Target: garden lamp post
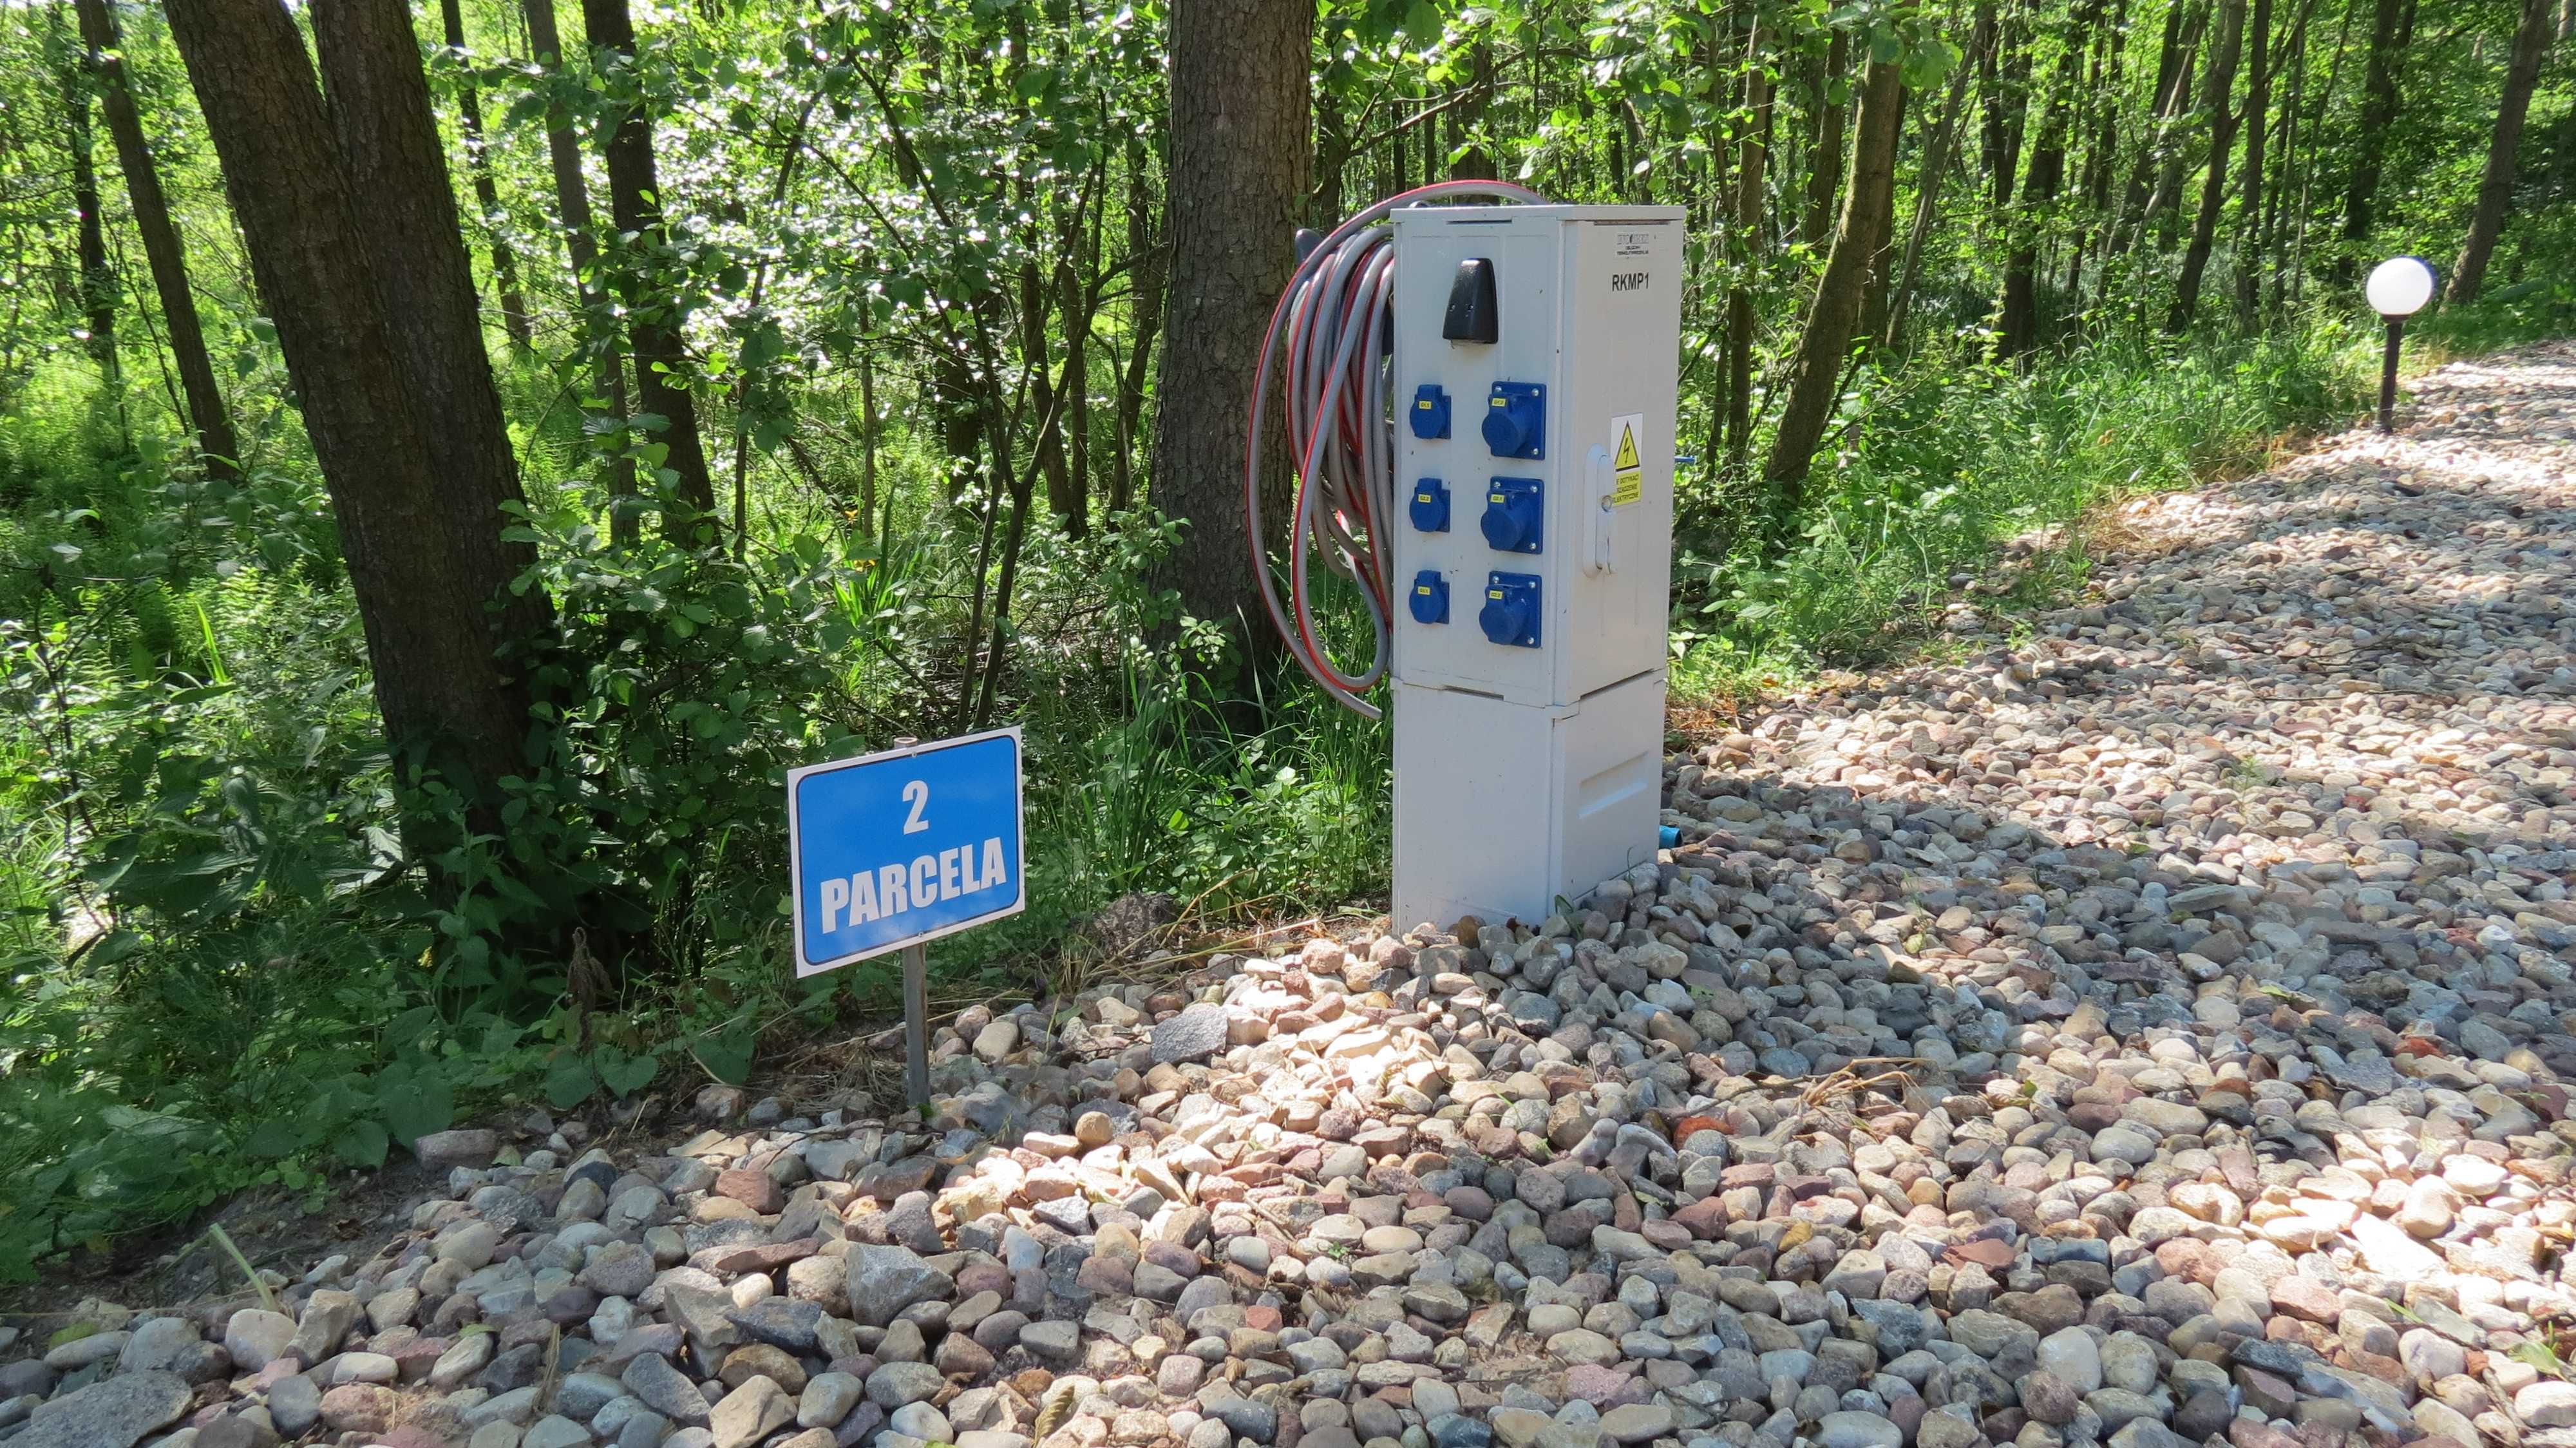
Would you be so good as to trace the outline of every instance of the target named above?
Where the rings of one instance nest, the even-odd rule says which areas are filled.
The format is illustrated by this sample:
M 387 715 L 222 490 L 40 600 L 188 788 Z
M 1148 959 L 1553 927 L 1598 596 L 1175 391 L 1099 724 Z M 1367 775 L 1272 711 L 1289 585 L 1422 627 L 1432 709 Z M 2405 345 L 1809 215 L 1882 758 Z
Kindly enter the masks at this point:
M 2370 272 L 2365 289 L 2367 300 L 2387 325 L 2378 410 L 2378 429 L 2384 433 L 2393 431 L 2393 413 L 2401 341 L 2406 320 L 2432 300 L 2438 280 L 2431 265 L 2418 257 L 2400 256 L 2383 261 Z

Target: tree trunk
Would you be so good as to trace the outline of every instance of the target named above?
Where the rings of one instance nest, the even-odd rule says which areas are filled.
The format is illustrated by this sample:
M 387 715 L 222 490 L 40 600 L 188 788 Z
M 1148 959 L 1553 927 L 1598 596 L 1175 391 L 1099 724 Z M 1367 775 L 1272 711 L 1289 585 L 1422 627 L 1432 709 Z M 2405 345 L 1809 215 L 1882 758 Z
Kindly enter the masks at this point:
M 2186 66 L 2197 37 L 2186 25 L 2190 7 L 2182 0 L 2174 0 L 2167 10 L 2159 56 L 2157 75 L 2144 138 L 2146 143 L 2137 154 L 2109 250 L 2115 252 L 2128 231 L 2145 217 L 2158 162 L 2168 145 L 2171 121 L 2181 108 L 2181 98 L 2187 91 Z
M 160 305 L 188 416 L 184 420 L 209 477 L 229 478 L 237 475 L 239 447 L 207 348 L 188 276 L 184 252 L 124 71 L 119 38 L 110 0 L 75 0 L 84 47 L 125 182 L 129 203 Z
M 1999 54 L 2002 43 L 2001 19 L 1997 12 L 1998 0 L 1976 0 L 1972 32 L 1965 63 L 1973 69 L 1980 110 L 1980 133 L 1978 159 L 1989 195 L 1993 194 L 1997 178 L 2003 171 L 2003 109 L 1999 96 Z
M 1117 413 L 1118 448 L 1113 465 L 1109 508 L 1113 514 L 1128 510 L 1134 503 L 1134 469 L 1146 391 L 1165 300 L 1166 251 L 1164 238 L 1155 231 L 1156 207 L 1150 172 L 1150 152 L 1141 138 L 1128 142 L 1126 242 L 1130 282 L 1129 327 L 1132 341 L 1120 385 Z
M 1252 658 L 1274 650 L 1255 578 L 1256 540 L 1248 539 L 1241 495 L 1243 420 L 1269 316 L 1295 265 L 1293 237 L 1309 182 L 1309 69 L 1314 7 L 1267 0 L 1178 0 L 1170 15 L 1169 334 L 1161 368 L 1153 498 L 1163 511 L 1188 526 L 1158 572 L 1190 615 L 1238 629 Z M 1277 434 L 1260 442 L 1271 451 L 1270 478 L 1283 477 L 1285 450 Z
M 1065 337 L 1065 361 L 1058 395 L 1061 401 L 1068 478 L 1066 524 L 1071 537 L 1087 535 L 1092 496 L 1090 418 L 1091 328 L 1096 306 L 1098 280 L 1097 235 L 1093 206 L 1106 167 L 1096 167 L 1091 184 L 1059 232 L 1062 239 L 1054 274 Z
M 2116 225 L 2111 207 L 2112 181 L 2117 154 L 2118 121 L 2124 87 L 2125 44 L 2128 31 L 2128 0 L 2118 0 L 2108 26 L 2097 27 L 2094 57 L 2086 85 L 2086 106 L 2090 108 L 2092 121 L 2081 184 L 2086 215 L 2071 246 L 2066 286 L 2068 297 L 2080 305 L 2084 265 L 2097 236 L 2107 239 Z
M 582 301 L 584 334 L 599 392 L 615 421 L 622 426 L 628 416 L 624 354 L 599 273 L 595 226 L 579 144 L 565 107 L 550 102 L 545 110 L 545 130 L 560 225 L 577 292 Z M 633 545 L 641 536 L 635 463 L 630 451 L 620 448 L 610 461 L 611 537 L 615 544 Z M 553 0 L 523 0 L 523 11 L 535 64 L 551 78 L 564 64 Z
M 470 77 L 458 84 L 460 131 L 465 145 L 472 186 L 483 224 L 489 229 L 491 264 L 506 333 L 516 348 L 523 351 L 531 347 L 532 335 L 526 302 L 519 284 L 516 259 L 505 233 L 506 215 L 502 209 L 487 150 L 479 99 Z M 445 43 L 462 64 L 468 56 L 460 0 L 440 0 Z
M 1865 275 L 1871 259 L 1885 243 L 1892 220 L 1894 167 L 1901 99 L 1900 71 L 1894 64 L 1872 62 L 1867 68 L 1840 223 L 1808 314 L 1785 407 L 1764 472 L 1773 488 L 1771 528 L 1774 548 L 1784 542 L 1801 508 L 1812 458 L 1838 400 L 1843 370 L 1862 310 Z
M 2308 65 L 2309 29 L 2316 0 L 2304 0 L 2291 29 L 2285 57 L 2274 68 L 2287 71 L 2287 89 L 2283 98 L 2280 154 L 2267 195 L 2265 224 L 2261 248 L 2271 280 L 2270 314 L 2276 316 L 2287 306 L 2302 259 L 2297 230 L 2307 217 L 2313 145 L 2302 151 L 2308 106 L 2305 85 Z M 2344 37 L 2337 36 L 2338 51 Z
M 2178 334 L 2189 329 L 2195 319 L 2202 280 L 2212 249 L 2218 220 L 2225 203 L 2227 166 L 2233 143 L 2235 122 L 2229 107 L 2236 65 L 2245 27 L 2245 0 L 2220 0 L 2220 30 L 2203 97 L 2203 110 L 2210 115 L 2210 146 L 2202 196 L 2191 240 L 2177 284 L 2177 294 L 2167 321 L 2167 331 Z
M 2343 240 L 2348 244 L 2336 267 L 2340 278 L 2348 283 L 2357 269 L 2360 249 L 2372 232 L 2386 141 L 2400 111 L 2402 64 L 2411 42 L 2417 0 L 2377 0 L 2359 117 L 2360 144 L 2356 148 L 2355 162 L 2344 204 Z
M 1836 217 L 1836 189 L 1842 179 L 1846 103 L 1833 99 L 1832 88 L 1848 69 L 1848 33 L 1838 29 L 1833 32 L 1822 64 L 1811 72 L 1810 104 L 1813 129 L 1808 161 L 1805 215 L 1800 238 L 1811 248 L 1825 245 Z
M 2270 44 L 2273 0 L 2254 0 L 2247 43 L 2249 76 L 2244 112 L 2245 156 L 2237 235 L 2235 278 L 2235 310 L 2240 331 L 2252 332 L 2257 324 L 2262 253 L 2262 224 L 2266 133 L 2268 128 L 2272 63 Z
M 1985 108 L 1984 155 L 1992 203 L 1997 214 L 2003 213 L 2013 202 L 2019 170 L 2030 62 L 2022 18 L 2009 7 L 1996 16 L 1985 69 L 1980 76 Z M 2005 0 L 2008 7 L 2017 0 Z
M 2446 290 L 2446 301 L 2463 305 L 2476 300 L 2513 191 L 2519 143 L 2541 64 L 2552 36 L 2551 0 L 2525 0 L 2503 83 L 2491 143 L 2469 230 Z
M 680 328 L 684 320 L 656 277 L 666 246 L 651 121 L 640 99 L 602 127 L 602 149 L 610 192 L 612 223 L 621 239 L 617 283 L 626 307 L 638 402 L 643 412 L 663 418 L 664 467 L 674 473 L 673 498 L 679 506 L 664 516 L 665 533 L 680 541 L 692 537 L 697 518 L 714 512 L 713 487 L 693 397 L 685 378 L 686 359 Z M 588 43 L 607 54 L 603 67 L 633 71 L 637 44 L 627 0 L 582 0 Z
M 1954 70 L 1939 121 L 1926 150 L 1916 184 L 1917 205 L 1882 335 L 1882 346 L 1891 353 L 1900 347 L 1924 248 L 1938 210 L 1965 104 L 1971 68 L 1963 64 Z
M 859 514 L 863 533 L 873 533 L 879 482 L 878 472 L 880 415 L 875 390 L 872 346 L 864 340 L 857 349 L 861 405 L 861 481 Z
M 1042 238 L 1039 209 L 1024 186 L 1018 195 L 1021 213 L 1030 217 L 1023 237 L 1030 255 L 1021 266 L 1018 279 L 1017 316 L 1022 362 L 1029 374 L 1029 405 L 1038 424 L 1034 453 L 1036 469 L 1045 480 L 1049 506 L 1064 522 L 1072 536 L 1081 536 L 1064 447 L 1064 408 L 1059 401 L 1052 360 L 1048 322 L 1057 293 L 1046 285 L 1036 256 L 1049 248 Z
M 1450 111 L 1445 122 L 1452 141 L 1449 177 L 1454 180 L 1494 180 L 1500 178 L 1494 159 L 1475 139 L 1482 127 L 1485 113 L 1495 94 L 1496 67 L 1491 45 L 1480 43 L 1473 49 L 1473 75 L 1468 83 L 1471 97 Z
M 387 735 L 406 769 L 417 765 L 488 810 L 498 778 L 520 771 L 527 716 L 525 692 L 495 660 L 487 602 L 510 583 L 507 571 L 487 569 L 498 549 L 459 549 L 442 497 L 451 484 L 432 460 L 445 419 L 434 420 L 405 368 L 401 332 L 419 320 L 395 317 L 368 261 L 373 249 L 293 18 L 278 0 L 168 0 L 165 9 L 216 150 L 263 301 L 269 310 L 331 498 Z
M 2063 182 L 2069 113 L 2090 30 L 2098 22 L 2102 0 L 2086 0 L 2075 12 L 2044 105 L 2041 128 L 2031 156 L 2014 225 L 2015 241 L 2007 266 L 1996 340 L 1997 360 L 2018 360 L 2036 346 L 2038 331 L 2037 275 L 2041 234 Z
M 1727 357 L 1729 372 L 1725 442 L 1728 467 L 1739 474 L 1749 460 L 1754 343 L 1757 320 L 1755 292 L 1760 279 L 1764 254 L 1764 179 L 1774 112 L 1773 93 L 1760 55 L 1767 34 L 1757 19 L 1749 37 L 1746 72 L 1748 121 L 1740 139 L 1731 233 L 1738 273 L 1728 299 Z
M 510 593 L 505 586 L 536 563 L 532 544 L 504 542 L 501 531 L 516 521 L 504 509 L 524 505 L 513 448 L 486 352 L 474 282 L 422 65 L 421 49 L 404 0 L 333 0 L 312 10 L 315 41 L 343 172 L 353 195 L 366 198 L 358 216 L 377 290 L 397 323 L 392 336 L 407 383 L 429 419 L 429 463 L 440 480 L 436 500 L 464 576 L 485 584 L 474 601 L 501 605 L 487 620 L 493 645 L 536 637 L 546 623 L 542 596 Z
M 2179 198 L 2185 183 L 2187 143 L 2190 129 L 2184 122 L 2201 62 L 2201 48 L 2216 10 L 2210 0 L 2194 0 L 2185 28 L 2182 61 L 2154 147 L 2155 183 L 2140 212 L 2140 242 L 2152 228 L 2158 247 L 2169 250 L 2178 240 Z
M 1893 204 L 1893 180 L 1891 176 L 1888 224 L 1881 228 L 1878 245 L 1868 257 L 1863 276 L 1863 300 L 1857 335 L 1866 347 L 1874 347 L 1887 328 L 1888 304 L 1896 255 Z M 1895 125 L 1898 139 L 1894 146 L 1901 151 L 1903 130 L 1909 93 L 1899 87 Z
M 1330 89 L 1319 88 L 1314 99 L 1314 123 L 1317 135 L 1314 184 L 1310 194 L 1309 225 L 1319 230 L 1329 229 L 1345 214 L 1344 197 L 1347 173 L 1354 158 L 1355 137 L 1350 134 L 1351 119 L 1341 112 L 1338 95 Z M 1136 142 L 1131 138 L 1129 144 L 1131 152 Z
M 108 259 L 94 157 L 89 76 L 66 46 L 61 58 L 59 81 L 64 110 L 76 225 L 76 289 L 85 333 L 84 343 L 106 380 L 113 381 L 119 374 L 114 331 L 118 287 L 115 272 Z M 55 13 L 58 32 L 62 12 Z

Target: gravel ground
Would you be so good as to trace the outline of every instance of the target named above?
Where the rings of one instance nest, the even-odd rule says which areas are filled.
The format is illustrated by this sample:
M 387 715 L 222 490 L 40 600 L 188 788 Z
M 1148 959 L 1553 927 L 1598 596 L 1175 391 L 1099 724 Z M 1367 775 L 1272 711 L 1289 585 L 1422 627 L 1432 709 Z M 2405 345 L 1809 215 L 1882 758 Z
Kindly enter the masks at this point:
M 1 1345 L 0 1431 L 12 1448 L 239 1448 L 288 1440 L 388 1445 L 973 1448 L 1715 1448 L 2166 1448 L 2576 1444 L 2576 1395 L 2552 1349 L 2575 1338 L 2568 1076 L 2576 1068 L 2573 519 L 2576 349 L 2556 346 L 2443 370 L 2397 438 L 2352 434 L 2261 479 L 2132 504 L 2085 601 L 2035 619 L 2025 642 L 1807 697 L 1670 762 L 1671 859 L 1600 887 L 1577 918 L 1331 941 L 995 1016 L 979 1008 L 940 1035 L 933 1117 L 892 1122 L 709 1091 L 705 1131 L 644 1154 L 598 1150 L 576 1122 L 525 1121 L 423 1141 L 449 1182 L 372 1261 L 325 1260 L 264 1307 L 79 1308 L 76 1335 Z

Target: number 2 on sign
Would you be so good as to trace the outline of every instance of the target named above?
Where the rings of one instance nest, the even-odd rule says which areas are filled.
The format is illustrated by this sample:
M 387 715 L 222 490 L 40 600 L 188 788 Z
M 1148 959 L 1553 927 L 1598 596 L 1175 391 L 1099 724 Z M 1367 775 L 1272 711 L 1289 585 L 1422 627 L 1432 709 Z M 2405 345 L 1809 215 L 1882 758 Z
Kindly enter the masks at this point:
M 922 815 L 927 803 L 929 792 L 925 781 L 915 780 L 906 783 L 901 792 L 902 798 L 912 806 L 903 830 L 907 834 L 925 831 L 931 827 Z

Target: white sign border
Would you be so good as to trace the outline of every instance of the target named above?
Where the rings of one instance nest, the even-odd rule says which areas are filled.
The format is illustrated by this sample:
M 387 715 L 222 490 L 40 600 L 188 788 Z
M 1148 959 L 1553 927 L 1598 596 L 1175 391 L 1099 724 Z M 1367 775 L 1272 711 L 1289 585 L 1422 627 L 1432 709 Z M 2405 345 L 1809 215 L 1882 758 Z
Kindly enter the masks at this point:
M 1025 742 L 1021 726 L 1013 725 L 975 733 L 890 749 L 855 757 L 790 768 L 786 775 L 787 821 L 790 862 L 793 947 L 798 979 L 901 950 L 1024 912 L 1027 908 L 1025 778 Z M 808 964 L 802 896 L 801 832 L 798 827 L 798 785 L 809 776 L 918 756 L 1006 737 L 1013 741 L 1015 766 L 1014 775 L 1015 848 L 1019 858 L 1014 861 L 1015 898 L 1008 907 L 897 941 L 820 963 Z

